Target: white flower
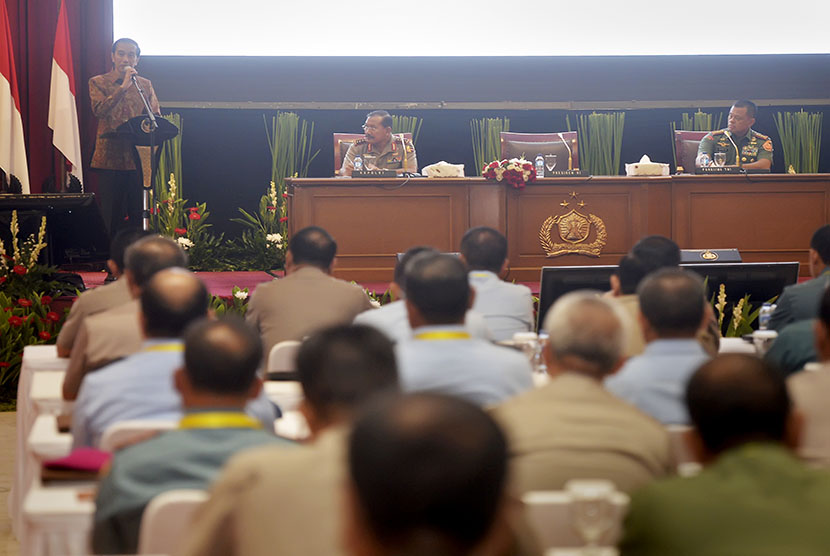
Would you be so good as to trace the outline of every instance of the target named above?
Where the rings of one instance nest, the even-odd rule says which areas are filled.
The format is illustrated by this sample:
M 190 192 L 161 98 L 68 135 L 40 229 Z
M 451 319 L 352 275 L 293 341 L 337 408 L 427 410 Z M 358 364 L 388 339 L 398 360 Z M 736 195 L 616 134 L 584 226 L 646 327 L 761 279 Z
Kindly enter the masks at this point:
M 182 249 L 186 250 L 193 246 L 194 244 L 192 241 L 185 237 L 180 237 L 176 239 L 176 241 Z
M 380 308 L 381 306 L 380 302 L 378 300 L 370 298 L 370 305 L 374 308 Z
M 283 239 L 283 237 L 278 233 L 274 233 L 272 234 L 267 234 L 266 237 L 266 241 L 273 243 L 281 243 Z
M 244 290 L 239 290 L 232 295 L 238 299 L 243 300 L 247 299 L 249 294 L 248 291 Z

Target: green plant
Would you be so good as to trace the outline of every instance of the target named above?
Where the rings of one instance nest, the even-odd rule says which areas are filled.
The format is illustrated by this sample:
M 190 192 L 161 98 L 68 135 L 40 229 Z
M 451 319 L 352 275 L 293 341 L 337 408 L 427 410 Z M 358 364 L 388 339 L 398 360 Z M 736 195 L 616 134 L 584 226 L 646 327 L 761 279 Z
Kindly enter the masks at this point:
M 226 315 L 235 315 L 239 317 L 244 317 L 247 311 L 248 306 L 249 292 L 248 288 L 241 288 L 233 285 L 231 298 L 227 299 L 217 296 L 211 295 L 210 304 L 210 308 L 216 317 L 220 318 Z
M 593 112 L 589 114 L 581 114 L 577 115 L 580 151 L 580 166 L 592 175 L 617 175 L 619 171 L 621 158 L 621 150 L 625 116 L 624 112 L 601 113 Z M 571 129 L 569 116 L 566 119 L 569 131 Z
M 55 295 L 58 284 L 50 277 L 57 269 L 37 263 L 40 255 L 47 245 L 45 240 L 47 221 L 45 216 L 41 218 L 41 222 L 37 235 L 33 234 L 21 242 L 19 238 L 19 223 L 17 210 L 13 210 L 10 224 L 11 240 L 9 247 L 11 254 L 7 250 L 6 246 L 0 238 L 0 285 L 6 294 L 16 298 L 25 296 L 35 291 L 46 292 Z
M 175 125 L 179 129 L 179 133 L 173 138 L 165 142 L 162 147 L 157 170 L 154 190 L 154 194 L 158 197 L 160 187 L 164 185 L 169 176 L 174 176 L 179 189 L 179 195 L 183 196 L 182 156 L 181 151 L 183 128 L 183 120 L 179 114 L 172 113 L 162 116 Z
M 392 132 L 396 134 L 407 133 L 411 133 L 412 137 L 412 143 L 416 145 L 423 119 L 415 116 L 406 116 L 392 115 L 393 124 L 392 125 Z
M 713 293 L 710 300 L 718 320 L 718 327 L 723 337 L 740 337 L 753 332 L 753 325 L 760 313 L 761 305 L 755 307 L 750 301 L 750 295 L 746 294 L 729 307 L 727 300 L 725 284 L 720 284 L 717 296 Z M 774 303 L 778 296 L 771 298 L 767 303 Z M 724 321 L 726 325 L 724 330 Z
M 508 118 L 483 118 L 470 121 L 473 152 L 477 175 L 482 175 L 484 170 L 485 165 L 492 161 L 501 159 L 501 154 L 500 133 L 503 131 L 509 131 L 510 126 L 510 122 Z
M 823 113 L 807 113 L 802 109 L 798 112 L 778 112 L 775 117 L 775 122 L 781 139 L 785 168 L 792 173 L 818 173 Z

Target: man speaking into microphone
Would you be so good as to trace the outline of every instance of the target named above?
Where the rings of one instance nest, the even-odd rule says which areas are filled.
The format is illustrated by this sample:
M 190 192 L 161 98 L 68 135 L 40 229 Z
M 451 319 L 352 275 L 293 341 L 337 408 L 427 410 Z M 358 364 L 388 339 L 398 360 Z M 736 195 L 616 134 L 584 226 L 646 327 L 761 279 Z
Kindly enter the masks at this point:
M 770 138 L 755 131 L 751 127 L 755 122 L 757 108 L 755 104 L 748 100 L 739 100 L 733 104 L 729 112 L 727 128 L 708 133 L 700 142 L 696 162 L 696 166 L 706 166 L 714 163 L 716 153 L 725 153 L 725 165 L 732 166 L 736 165 L 748 169 L 770 169 L 773 161 L 773 146 Z
M 136 41 L 128 38 L 122 38 L 115 41 L 112 46 L 113 71 L 89 79 L 89 91 L 93 114 L 98 118 L 97 139 L 90 167 L 98 173 L 98 195 L 103 216 L 112 237 L 122 227 L 140 228 L 142 219 L 142 183 L 133 158 L 133 148 L 129 139 L 115 135 L 117 127 L 131 118 L 145 113 L 145 106 L 136 88 L 136 81 L 145 93 L 151 108 L 155 114 L 160 114 L 159 103 L 150 81 L 137 75 L 136 67 L 139 61 L 140 49 Z M 125 222 L 125 215 L 130 218 Z
M 351 176 L 354 169 L 356 158 L 360 158 L 362 168 L 366 170 L 384 169 L 395 170 L 399 173 L 407 172 L 416 173 L 418 167 L 414 145 L 411 140 L 404 138 L 402 134 L 396 135 L 392 133 L 392 118 L 389 113 L 383 110 L 377 110 L 369 113 L 363 126 L 364 137 L 355 141 L 349 148 L 346 154 L 340 171 L 340 175 Z

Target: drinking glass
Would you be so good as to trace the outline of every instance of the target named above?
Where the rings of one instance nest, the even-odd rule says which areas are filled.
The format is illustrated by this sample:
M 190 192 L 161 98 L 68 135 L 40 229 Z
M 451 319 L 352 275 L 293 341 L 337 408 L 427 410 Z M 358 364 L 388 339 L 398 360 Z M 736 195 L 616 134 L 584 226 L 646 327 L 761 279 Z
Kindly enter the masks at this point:
M 721 167 L 725 166 L 726 162 L 726 153 L 722 152 L 716 152 L 718 153 L 714 153 L 714 159 L 715 165 Z
M 586 544 L 582 554 L 589 555 L 600 554 L 599 542 L 604 533 L 610 529 L 614 522 L 614 507 L 611 501 L 611 495 L 613 491 L 613 485 L 609 486 L 606 481 L 571 481 L 566 485 L 566 489 L 572 498 L 571 511 L 574 526 Z
M 364 169 L 369 170 L 378 170 L 376 163 L 377 163 L 377 159 L 376 155 L 366 153 L 363 157 L 364 165 Z
M 545 167 L 548 173 L 552 173 L 556 166 L 557 162 L 557 154 L 546 154 L 544 157 Z

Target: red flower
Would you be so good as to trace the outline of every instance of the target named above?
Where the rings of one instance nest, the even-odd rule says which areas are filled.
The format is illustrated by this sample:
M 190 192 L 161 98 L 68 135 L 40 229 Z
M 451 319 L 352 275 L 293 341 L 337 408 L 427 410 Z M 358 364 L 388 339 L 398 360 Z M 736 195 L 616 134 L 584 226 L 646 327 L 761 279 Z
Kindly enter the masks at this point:
M 182 228 L 175 228 L 175 230 L 174 230 L 177 235 L 186 235 L 187 231 L 186 229 Z
M 19 275 L 25 275 L 27 272 L 27 268 L 21 265 L 16 265 L 12 268 L 13 272 Z
M 0 368 L 9 368 L 11 365 L 11 363 L 7 362 L 0 362 Z
M 8 312 L 13 310 L 13 308 L 11 307 L 4 307 L 4 311 Z
M 277 207 L 275 206 L 267 206 L 267 210 L 271 212 L 275 212 L 277 209 Z
M 281 222 L 286 222 L 288 221 L 288 217 L 282 217 L 278 220 Z
M 46 314 L 46 319 L 53 322 L 57 322 L 60 320 L 60 316 L 57 312 L 51 311 Z
M 24 323 L 24 319 L 18 316 L 12 316 L 8 318 L 8 322 L 10 326 L 20 326 Z
M 191 212 L 191 213 L 196 212 L 200 209 L 197 207 L 190 207 L 186 209 Z
M 51 334 L 47 331 L 41 331 L 39 334 L 39 336 L 42 340 L 47 341 L 51 339 Z
M 0 284 L 5 283 L 7 281 L 7 277 L 6 276 L 2 276 L 1 278 L 0 276 Z
M 201 219 L 201 215 L 200 215 L 196 212 L 191 212 L 189 216 L 189 219 L 192 220 L 199 220 Z
M 44 295 L 41 298 L 40 303 L 45 306 L 51 304 L 53 300 L 52 296 Z
M 282 197 L 284 198 L 288 198 L 289 196 L 289 194 L 284 192 L 283 194 L 282 192 Z
M 24 298 L 20 298 L 17 302 L 19 306 L 24 307 L 31 307 L 32 305 L 32 301 Z

